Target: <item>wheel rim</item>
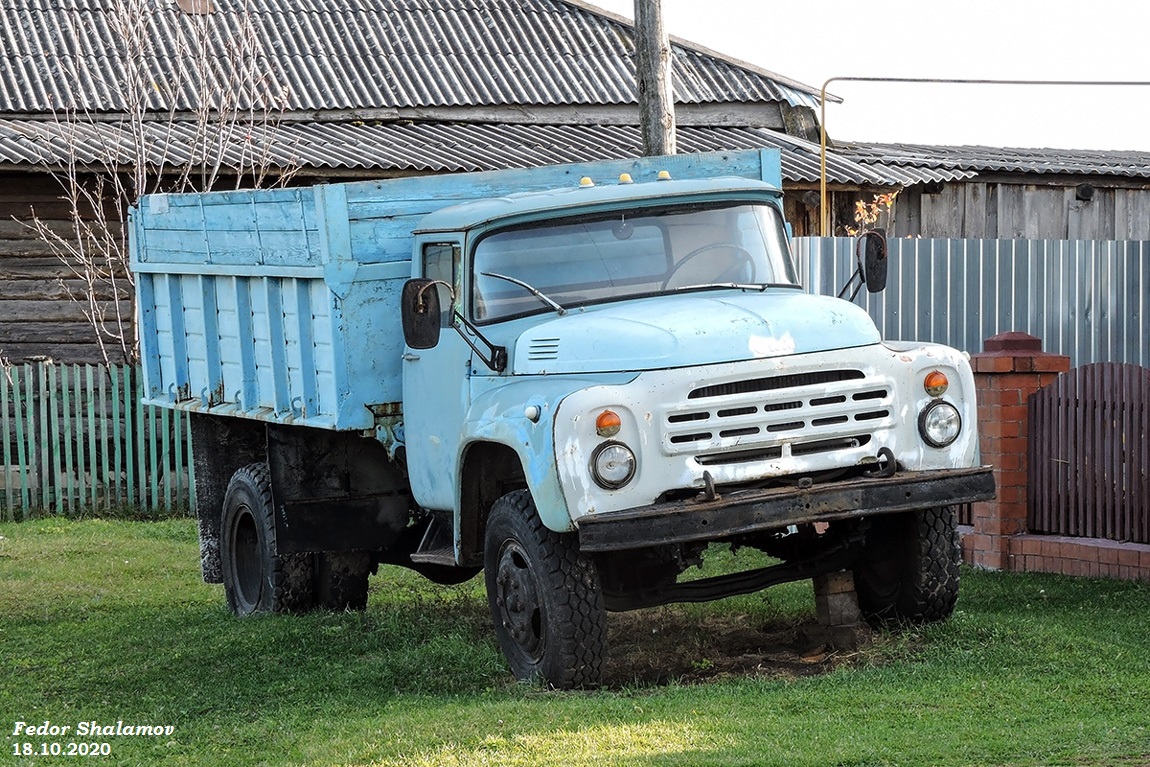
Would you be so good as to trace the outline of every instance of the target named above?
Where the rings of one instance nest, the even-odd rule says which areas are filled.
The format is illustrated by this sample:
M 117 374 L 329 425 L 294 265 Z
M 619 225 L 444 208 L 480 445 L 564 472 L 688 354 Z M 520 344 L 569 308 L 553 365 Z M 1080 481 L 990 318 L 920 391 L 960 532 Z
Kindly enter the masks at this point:
M 243 507 L 237 511 L 233 529 L 233 568 L 235 575 L 234 581 L 236 588 L 238 600 L 246 609 L 254 608 L 259 602 L 263 582 L 262 552 L 256 522 L 249 508 Z
M 496 578 L 496 600 L 502 625 L 508 635 L 523 654 L 533 662 L 539 661 L 543 656 L 545 647 L 543 628 L 544 624 L 543 607 L 540 600 L 538 584 L 526 551 L 515 541 L 507 541 L 501 549 Z

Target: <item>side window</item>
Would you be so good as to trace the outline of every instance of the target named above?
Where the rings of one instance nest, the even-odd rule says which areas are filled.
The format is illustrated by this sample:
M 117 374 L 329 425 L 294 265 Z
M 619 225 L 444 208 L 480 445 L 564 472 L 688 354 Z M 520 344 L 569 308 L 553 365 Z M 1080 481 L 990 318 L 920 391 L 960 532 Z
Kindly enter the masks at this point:
M 459 247 L 456 243 L 428 243 L 423 246 L 422 254 L 423 266 L 423 276 L 428 279 L 441 280 L 454 286 L 455 265 L 458 259 Z
M 443 285 L 437 285 L 442 312 L 441 323 L 444 327 L 450 325 L 454 288 L 457 284 L 456 279 L 460 250 L 460 246 L 455 243 L 426 243 L 422 249 L 423 276 L 427 279 L 440 281 L 454 287 L 450 291 Z

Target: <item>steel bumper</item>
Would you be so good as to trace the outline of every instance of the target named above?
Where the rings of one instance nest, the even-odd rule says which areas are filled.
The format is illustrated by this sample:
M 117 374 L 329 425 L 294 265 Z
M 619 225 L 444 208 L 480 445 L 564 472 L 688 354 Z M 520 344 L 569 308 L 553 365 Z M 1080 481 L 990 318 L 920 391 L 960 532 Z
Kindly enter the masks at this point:
M 872 477 L 814 485 L 808 488 L 789 487 L 735 492 L 709 500 L 693 500 L 665 503 L 621 511 L 587 515 L 578 520 L 580 549 L 589 552 L 617 551 L 669 544 L 714 540 L 784 528 L 790 525 L 814 522 L 824 522 L 986 500 L 995 497 L 995 483 L 991 466 L 972 468 L 897 473 L 888 477 Z

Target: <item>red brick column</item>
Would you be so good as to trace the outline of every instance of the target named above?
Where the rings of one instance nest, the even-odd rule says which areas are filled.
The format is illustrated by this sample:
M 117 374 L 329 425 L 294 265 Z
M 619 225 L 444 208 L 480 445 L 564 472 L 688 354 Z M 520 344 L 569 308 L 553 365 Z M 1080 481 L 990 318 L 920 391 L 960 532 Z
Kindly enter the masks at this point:
M 985 340 L 984 352 L 971 356 L 977 392 L 981 455 L 982 463 L 994 466 L 997 491 L 996 500 L 973 504 L 973 533 L 963 538 L 963 554 L 965 562 L 990 569 L 1014 570 L 1010 547 L 1010 538 L 1027 532 L 1028 397 L 1071 368 L 1069 357 L 1042 352 L 1040 339 L 1021 332 L 1006 332 Z

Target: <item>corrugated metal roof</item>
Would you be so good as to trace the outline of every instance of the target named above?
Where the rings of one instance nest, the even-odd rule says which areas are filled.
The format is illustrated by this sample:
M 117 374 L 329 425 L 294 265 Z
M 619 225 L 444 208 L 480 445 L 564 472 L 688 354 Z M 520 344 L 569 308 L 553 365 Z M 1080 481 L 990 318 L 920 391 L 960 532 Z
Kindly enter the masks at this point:
M 202 94 L 232 93 L 241 108 L 261 100 L 286 111 L 497 105 L 597 105 L 634 103 L 633 29 L 626 21 L 573 0 L 213 0 L 216 12 L 195 17 L 179 10 L 174 0 L 0 0 L 0 113 L 43 113 L 59 110 L 128 112 L 134 92 L 153 110 L 192 110 Z M 787 101 L 792 104 L 817 105 L 817 90 L 681 41 L 673 45 L 675 97 L 682 103 Z M 202 40 L 205 65 L 195 64 Z M 251 85 L 266 76 L 266 85 Z
M 1050 174 L 1116 176 L 1150 179 L 1150 152 L 1088 150 L 1002 148 L 979 146 L 940 146 L 928 145 L 836 142 L 836 148 L 839 154 L 865 164 L 879 164 L 887 168 L 896 166 L 942 170 L 948 169 L 978 172 L 1015 172 L 1031 174 Z
M 143 141 L 134 139 L 131 125 L 124 121 L 82 121 L 71 123 L 30 119 L 0 121 L 0 163 L 50 165 L 62 163 L 74 151 L 74 159 L 85 165 L 132 164 L 136 159 L 132 146 L 147 146 L 149 164 L 199 162 L 196 147 L 214 147 L 218 138 L 223 148 L 223 164 L 234 169 L 263 164 L 272 167 L 295 167 L 410 172 L 457 172 L 631 157 L 643 153 L 639 126 L 465 123 L 393 121 L 367 122 L 286 122 L 274 128 L 238 126 L 229 134 L 207 141 L 194 121 L 152 121 L 143 123 Z M 789 182 L 817 183 L 819 179 L 819 145 L 763 128 L 679 126 L 677 137 L 681 153 L 769 147 L 781 149 L 783 178 Z M 973 175 L 962 171 L 862 164 L 829 151 L 827 159 L 828 181 L 836 184 L 898 186 L 936 180 L 951 180 Z

